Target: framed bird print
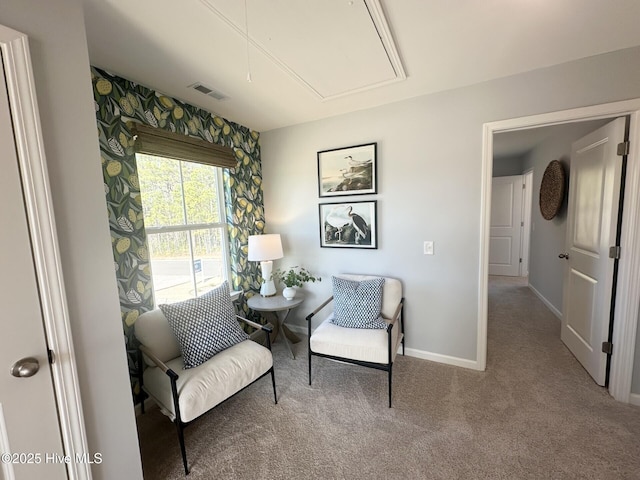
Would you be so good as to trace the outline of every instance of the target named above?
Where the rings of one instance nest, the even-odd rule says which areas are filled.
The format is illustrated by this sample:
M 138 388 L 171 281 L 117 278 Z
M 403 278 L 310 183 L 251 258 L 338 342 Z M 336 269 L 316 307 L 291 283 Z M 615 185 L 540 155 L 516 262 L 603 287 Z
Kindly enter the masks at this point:
M 327 203 L 319 205 L 320 228 L 320 247 L 377 249 L 377 201 L 360 201 L 358 202 Z
M 366 144 L 343 148 L 321 151 L 317 153 L 318 163 L 318 177 L 319 197 L 326 197 L 377 193 L 376 166 L 376 157 L 377 143 Z

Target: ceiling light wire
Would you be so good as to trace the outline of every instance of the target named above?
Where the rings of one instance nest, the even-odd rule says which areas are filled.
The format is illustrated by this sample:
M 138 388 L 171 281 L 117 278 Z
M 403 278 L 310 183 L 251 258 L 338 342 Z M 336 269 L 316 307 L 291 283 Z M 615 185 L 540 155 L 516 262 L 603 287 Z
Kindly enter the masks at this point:
M 249 30 L 248 15 L 247 0 L 244 0 L 245 14 L 245 22 L 246 44 L 246 52 L 247 74 L 247 80 L 250 84 L 252 82 L 251 71 L 249 51 Z

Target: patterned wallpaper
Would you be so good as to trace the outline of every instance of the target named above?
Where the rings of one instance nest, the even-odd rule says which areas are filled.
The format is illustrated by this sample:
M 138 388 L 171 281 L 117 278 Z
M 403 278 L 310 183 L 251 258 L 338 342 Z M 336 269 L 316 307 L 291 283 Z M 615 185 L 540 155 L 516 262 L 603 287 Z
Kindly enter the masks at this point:
M 91 68 L 106 201 L 121 308 L 122 320 L 131 369 L 135 361 L 135 346 L 132 327 L 140 314 L 153 308 L 153 293 L 148 251 L 132 137 L 127 122 L 141 122 L 150 126 L 181 133 L 233 148 L 237 161 L 236 169 L 225 169 L 223 174 L 231 259 L 232 285 L 237 289 L 259 291 L 261 281 L 258 262 L 247 262 L 247 244 L 249 235 L 263 233 L 265 225 L 264 218 L 260 148 L 258 143 L 259 133 L 124 79 L 93 67 Z M 138 387 L 134 383 L 134 394 Z

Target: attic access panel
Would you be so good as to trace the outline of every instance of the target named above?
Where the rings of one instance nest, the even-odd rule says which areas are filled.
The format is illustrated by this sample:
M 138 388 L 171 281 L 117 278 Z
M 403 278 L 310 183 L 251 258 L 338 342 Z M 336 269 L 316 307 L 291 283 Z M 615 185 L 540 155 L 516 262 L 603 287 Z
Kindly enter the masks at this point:
M 402 80 L 406 77 L 380 4 L 378 0 L 275 0 L 267 1 L 247 0 L 247 18 L 251 45 L 322 99 L 328 99 Z M 245 40 L 245 2 L 234 0 L 201 0 L 212 12 L 220 17 Z

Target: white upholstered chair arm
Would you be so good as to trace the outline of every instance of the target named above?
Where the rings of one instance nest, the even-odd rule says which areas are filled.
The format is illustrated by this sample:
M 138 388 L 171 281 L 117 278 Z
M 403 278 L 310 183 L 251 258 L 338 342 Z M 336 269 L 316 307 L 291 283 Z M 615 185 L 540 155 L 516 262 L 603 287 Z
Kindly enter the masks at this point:
M 403 306 L 404 302 L 404 297 L 399 303 L 396 309 L 392 318 L 388 320 L 388 325 L 387 329 L 388 329 L 393 325 L 395 325 L 399 321 Z
M 269 324 L 263 325 L 256 322 L 254 322 L 246 318 L 236 315 L 236 318 L 241 321 L 242 321 L 256 329 L 265 331 L 271 333 L 273 329 L 271 325 Z
M 141 344 L 139 348 L 145 356 L 146 356 L 159 368 L 166 374 L 171 369 L 163 362 L 146 346 Z

